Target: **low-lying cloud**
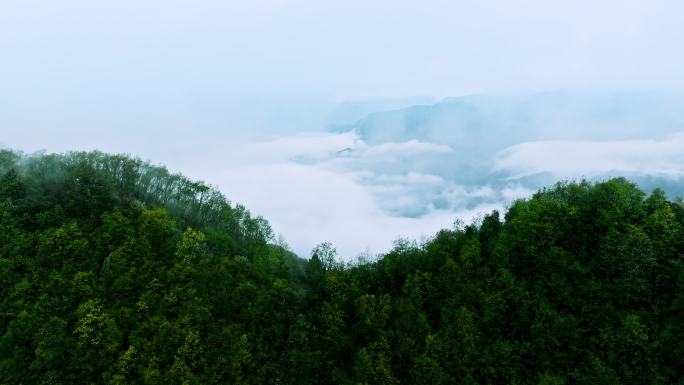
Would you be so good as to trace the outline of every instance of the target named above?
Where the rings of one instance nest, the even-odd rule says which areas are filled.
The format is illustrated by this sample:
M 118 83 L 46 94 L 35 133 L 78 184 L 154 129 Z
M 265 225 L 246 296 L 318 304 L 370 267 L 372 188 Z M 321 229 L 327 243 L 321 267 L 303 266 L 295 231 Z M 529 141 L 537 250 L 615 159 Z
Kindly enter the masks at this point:
M 411 165 L 418 159 L 425 161 L 454 151 L 448 146 L 411 140 L 403 142 L 368 145 L 352 132 L 342 134 L 310 133 L 244 143 L 230 156 L 237 159 L 224 165 L 220 170 L 208 169 L 201 177 L 215 184 L 233 200 L 243 203 L 255 213 L 267 217 L 276 233 L 282 234 L 292 249 L 302 256 L 307 256 L 312 247 L 323 241 L 331 241 L 337 248 L 341 258 L 349 260 L 366 253 L 374 254 L 388 250 L 397 238 L 421 239 L 443 228 L 451 228 L 456 220 L 469 222 L 532 191 L 511 182 L 499 190 L 489 186 L 472 186 L 460 185 L 439 175 L 415 171 Z
M 676 177 L 684 175 L 684 132 L 661 139 L 645 139 L 602 141 L 541 141 L 521 143 L 503 150 L 498 156 L 495 162 L 494 170 L 509 174 L 511 179 L 519 178 L 541 173 L 550 173 L 568 178 L 588 177 L 605 173 L 616 172 L 670 176 Z

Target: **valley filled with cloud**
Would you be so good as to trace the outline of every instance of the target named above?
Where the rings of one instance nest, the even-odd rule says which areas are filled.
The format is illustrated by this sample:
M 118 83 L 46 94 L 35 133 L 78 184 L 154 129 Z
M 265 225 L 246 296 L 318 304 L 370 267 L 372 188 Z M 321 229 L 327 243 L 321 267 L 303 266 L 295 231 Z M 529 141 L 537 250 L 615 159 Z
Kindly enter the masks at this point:
M 609 93 L 593 95 L 560 92 L 517 96 L 451 98 L 438 103 L 377 112 L 346 126 L 335 125 L 333 129 L 251 140 L 241 143 L 225 162 L 227 166 L 200 176 L 216 184 L 232 198 L 245 204 L 258 214 L 269 218 L 276 232 L 281 233 L 295 252 L 305 255 L 317 242 L 331 241 L 344 259 L 353 259 L 360 254 L 373 254 L 386 249 L 399 238 L 418 239 L 439 229 L 452 227 L 456 221 L 470 222 L 495 209 L 502 210 L 516 199 L 529 196 L 542 187 L 564 180 L 600 180 L 615 176 L 627 176 L 647 189 L 663 185 L 673 197 L 681 194 L 681 179 L 684 173 L 684 115 L 678 107 L 683 100 L 675 96 Z M 499 134 L 494 137 L 481 135 L 482 126 Z

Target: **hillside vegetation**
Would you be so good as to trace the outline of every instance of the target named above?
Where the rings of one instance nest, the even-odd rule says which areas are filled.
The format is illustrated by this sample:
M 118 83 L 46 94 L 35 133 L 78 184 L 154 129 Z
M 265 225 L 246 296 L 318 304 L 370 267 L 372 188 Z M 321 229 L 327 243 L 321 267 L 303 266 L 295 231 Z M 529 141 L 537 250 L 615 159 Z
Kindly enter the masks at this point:
M 0 384 L 612 384 L 684 384 L 684 207 L 681 200 L 670 201 L 660 189 L 647 194 L 625 179 L 559 184 L 514 203 L 503 216 L 494 211 L 477 223 L 441 231 L 423 245 L 404 241 L 376 260 L 345 264 L 337 262 L 333 246 L 324 243 L 315 248 L 307 262 L 275 243 L 268 223 L 239 205 L 233 205 L 215 189 L 136 159 L 94 152 L 27 156 L 0 150 Z

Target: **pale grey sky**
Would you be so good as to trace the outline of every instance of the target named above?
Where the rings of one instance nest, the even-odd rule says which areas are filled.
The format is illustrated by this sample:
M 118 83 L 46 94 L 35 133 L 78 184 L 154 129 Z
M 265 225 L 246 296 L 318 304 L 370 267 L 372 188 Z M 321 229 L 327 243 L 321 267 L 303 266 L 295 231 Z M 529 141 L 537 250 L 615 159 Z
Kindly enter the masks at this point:
M 474 92 L 543 90 L 569 87 L 670 88 L 683 86 L 684 2 L 673 0 L 620 0 L 590 1 L 507 0 L 445 1 L 350 0 L 340 1 L 270 0 L 234 1 L 126 0 L 108 1 L 66 0 L 59 1 L 3 0 L 0 4 L 0 130 L 19 136 L 57 130 L 85 134 L 89 132 L 137 134 L 165 132 L 239 132 L 247 130 L 289 130 L 319 126 L 334 103 L 349 100 L 430 96 L 439 98 Z M 23 146 L 24 142 L 4 137 L 4 142 Z

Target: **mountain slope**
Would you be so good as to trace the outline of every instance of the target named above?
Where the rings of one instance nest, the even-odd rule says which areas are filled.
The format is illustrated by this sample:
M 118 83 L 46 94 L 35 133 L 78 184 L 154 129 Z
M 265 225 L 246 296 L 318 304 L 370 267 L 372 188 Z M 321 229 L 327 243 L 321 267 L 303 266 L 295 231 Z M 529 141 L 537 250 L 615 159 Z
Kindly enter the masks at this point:
M 270 229 L 262 218 L 252 218 L 244 207 L 231 205 L 217 190 L 132 158 L 94 153 L 77 153 L 23 157 L 3 150 L 0 165 L 0 330 L 0 383 L 173 383 L 240 382 L 248 374 L 258 383 L 277 374 L 279 355 L 284 348 L 289 312 L 297 297 L 298 259 L 285 250 L 268 244 Z
M 268 223 L 231 204 L 212 188 L 135 159 L 98 153 L 22 156 L 6 151 L 0 152 L 0 384 L 226 384 L 480 384 L 632 384 L 684 382 L 681 360 L 684 352 L 684 207 L 681 200 L 671 202 L 660 189 L 647 196 L 627 179 L 559 184 L 514 203 L 502 218 L 496 210 L 475 224 L 441 231 L 422 245 L 401 240 L 390 252 L 375 259 L 346 265 L 336 262 L 334 247 L 325 243 L 315 248 L 308 263 L 270 243 Z

